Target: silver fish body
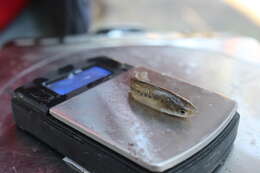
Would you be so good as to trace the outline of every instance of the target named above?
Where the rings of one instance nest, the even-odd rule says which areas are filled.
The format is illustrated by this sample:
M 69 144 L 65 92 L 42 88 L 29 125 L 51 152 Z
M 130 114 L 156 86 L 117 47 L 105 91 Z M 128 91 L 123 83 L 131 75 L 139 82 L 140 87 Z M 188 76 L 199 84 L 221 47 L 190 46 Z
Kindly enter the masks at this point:
M 185 98 L 171 91 L 155 86 L 147 81 L 141 80 L 135 77 L 132 77 L 130 81 L 130 89 L 131 89 L 130 93 L 134 100 L 138 101 L 138 102 L 156 110 L 165 113 L 169 115 L 187 118 L 193 115 L 193 114 L 196 110 L 196 107 L 189 101 Z

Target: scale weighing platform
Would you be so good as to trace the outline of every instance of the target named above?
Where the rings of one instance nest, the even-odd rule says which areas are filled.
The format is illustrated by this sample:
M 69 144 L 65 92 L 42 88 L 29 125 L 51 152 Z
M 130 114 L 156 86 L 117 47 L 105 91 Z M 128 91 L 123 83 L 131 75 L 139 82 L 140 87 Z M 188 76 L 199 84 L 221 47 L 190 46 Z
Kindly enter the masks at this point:
M 73 64 L 68 64 L 37 78 L 15 90 L 12 100 L 12 105 L 14 116 L 17 126 L 31 134 L 45 143 L 65 157 L 73 160 L 73 166 L 78 165 L 94 173 L 104 173 L 108 171 L 114 173 L 149 173 L 153 172 L 176 173 L 186 173 L 213 172 L 223 164 L 231 149 L 236 136 L 239 119 L 236 103 L 228 98 L 205 89 L 200 88 L 173 76 L 166 75 L 152 69 L 118 61 L 112 57 L 101 56 L 88 58 L 84 61 Z M 168 116 L 141 105 L 128 98 L 130 76 L 136 72 L 147 72 L 149 76 L 154 82 L 171 89 L 177 93 L 192 101 L 198 109 L 194 116 L 188 119 L 184 119 Z

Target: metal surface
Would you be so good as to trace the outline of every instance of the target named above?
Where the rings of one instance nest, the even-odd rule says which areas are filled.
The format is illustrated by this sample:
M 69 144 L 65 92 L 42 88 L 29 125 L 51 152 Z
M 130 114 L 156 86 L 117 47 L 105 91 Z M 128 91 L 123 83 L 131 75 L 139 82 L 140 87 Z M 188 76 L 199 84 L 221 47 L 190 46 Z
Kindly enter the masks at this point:
M 119 76 L 62 103 L 50 109 L 50 113 L 58 119 L 81 132 L 124 156 L 142 166 L 154 172 L 162 172 L 175 166 L 196 153 L 211 142 L 215 137 L 221 133 L 233 117 L 236 111 L 236 103 L 224 97 L 173 78 L 163 76 L 153 71 L 140 67 L 124 73 Z M 168 116 L 162 113 L 152 110 L 137 103 L 128 97 L 130 77 L 136 72 L 147 72 L 150 80 L 156 85 L 173 90 L 178 94 L 188 99 L 197 107 L 197 111 L 194 116 L 188 119 L 184 119 Z
M 238 102 L 238 111 L 241 115 L 239 130 L 233 149 L 224 166 L 218 170 L 222 173 L 241 173 L 246 172 L 255 173 L 259 172 L 260 154 L 260 110 L 258 104 L 260 96 L 260 47 L 258 42 L 252 39 L 232 36 L 226 37 L 210 38 L 176 39 L 176 34 L 164 34 L 148 33 L 144 34 L 130 35 L 118 38 L 94 37 L 66 38 L 66 44 L 62 46 L 44 47 L 27 47 L 23 48 L 15 47 L 11 47 L 1 50 L 0 55 L 0 103 L 1 107 L 0 120 L 0 172 L 10 173 L 15 172 L 38 172 L 43 173 L 71 172 L 64 165 L 59 156 L 43 144 L 16 129 L 11 113 L 10 104 L 10 93 L 16 87 L 50 70 L 55 70 L 58 66 L 75 61 L 79 61 L 97 55 L 107 55 L 129 64 L 145 66 L 167 74 L 172 76 L 176 76 L 196 85 L 218 92 L 232 98 Z M 111 46 L 115 48 L 102 48 Z M 125 45 L 137 45 L 128 47 Z
M 69 158 L 68 157 L 64 157 L 62 160 L 70 167 L 79 173 L 89 173 L 86 169 L 81 166 L 80 165 Z

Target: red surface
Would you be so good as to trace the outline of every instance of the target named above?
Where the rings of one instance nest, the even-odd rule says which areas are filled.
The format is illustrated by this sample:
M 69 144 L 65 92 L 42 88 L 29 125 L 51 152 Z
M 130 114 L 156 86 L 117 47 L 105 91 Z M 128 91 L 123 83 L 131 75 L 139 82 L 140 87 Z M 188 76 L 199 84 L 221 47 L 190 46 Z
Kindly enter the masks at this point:
M 40 52 L 36 49 L 26 48 L 15 48 L 2 49 L 0 52 L 0 173 L 73 173 L 70 169 L 68 170 L 58 154 L 42 143 L 34 138 L 30 135 L 21 130 L 17 130 L 15 123 L 12 116 L 11 110 L 11 106 L 10 102 L 12 90 L 18 86 L 23 84 L 24 82 L 28 82 L 33 74 L 28 75 L 22 75 L 23 71 L 41 60 Z M 21 74 L 23 77 L 19 77 Z
M 27 4 L 29 0 L 0 0 L 0 30 L 1 30 L 9 24 L 21 11 L 26 5 Z

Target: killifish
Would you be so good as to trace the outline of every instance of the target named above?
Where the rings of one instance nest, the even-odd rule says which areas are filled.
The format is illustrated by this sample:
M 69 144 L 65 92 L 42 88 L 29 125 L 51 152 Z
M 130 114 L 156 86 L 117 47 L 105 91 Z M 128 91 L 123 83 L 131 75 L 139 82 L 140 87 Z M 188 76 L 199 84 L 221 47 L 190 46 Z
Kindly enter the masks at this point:
M 144 80 L 140 79 L 140 76 L 136 75 L 136 76 L 131 78 L 130 81 L 130 95 L 132 96 L 134 100 L 138 101 L 138 102 L 158 111 L 165 113 L 169 115 L 187 118 L 188 117 L 192 116 L 193 114 L 197 109 L 190 101 L 183 97 L 177 94 L 172 91 L 153 85 L 149 80 L 149 79 Z M 148 76 L 146 75 L 141 75 L 142 76 Z

